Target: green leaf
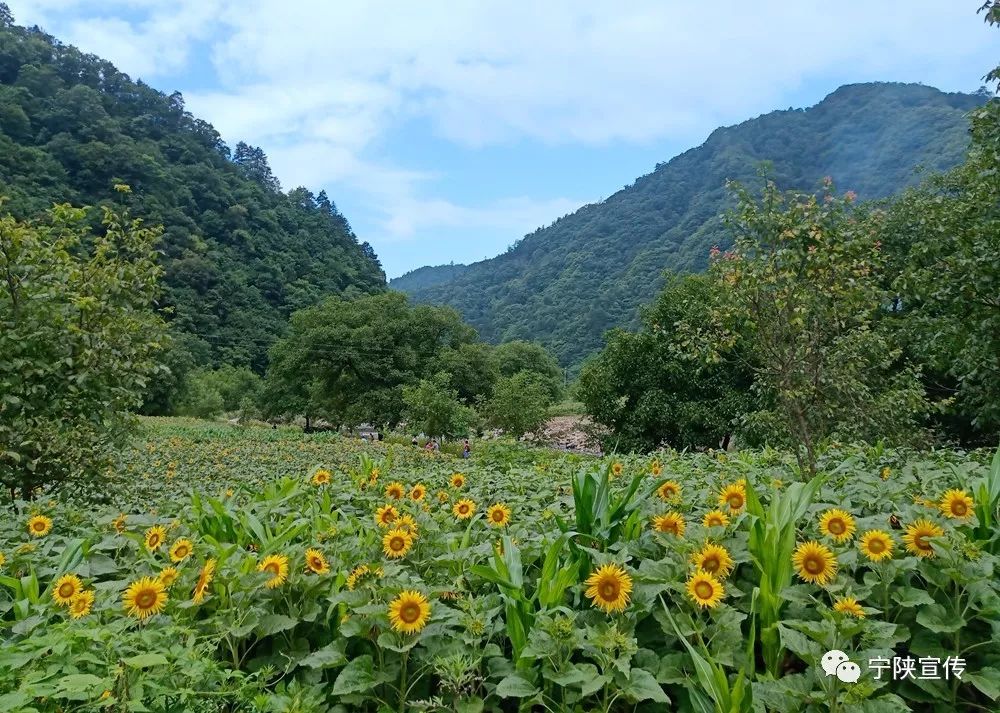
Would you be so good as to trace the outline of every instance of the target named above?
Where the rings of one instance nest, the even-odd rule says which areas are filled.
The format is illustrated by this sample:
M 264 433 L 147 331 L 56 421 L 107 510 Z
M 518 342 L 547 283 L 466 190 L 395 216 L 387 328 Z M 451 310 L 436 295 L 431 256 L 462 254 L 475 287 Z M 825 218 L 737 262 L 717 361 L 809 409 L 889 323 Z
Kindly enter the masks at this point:
M 997 701 L 1000 697 L 1000 672 L 997 668 L 987 667 L 975 672 L 964 672 L 962 678 L 963 682 L 972 684 L 975 688 L 992 700 Z
M 539 691 L 535 685 L 516 672 L 503 679 L 497 686 L 496 691 L 496 695 L 502 698 L 524 698 L 536 695 Z
M 123 663 L 127 666 L 140 669 L 169 664 L 169 660 L 161 654 L 155 653 L 147 653 L 138 655 L 123 659 Z
M 964 619 L 955 616 L 949 612 L 942 606 L 937 604 L 933 604 L 925 607 L 919 611 L 916 617 L 916 621 L 929 630 L 935 633 L 953 633 L 962 629 L 966 623 Z
M 258 633 L 263 636 L 268 636 L 291 629 L 298 623 L 296 619 L 293 619 L 285 615 L 275 614 L 271 614 L 261 618 L 260 622 L 257 628 Z
M 299 662 L 299 665 L 310 668 L 330 668 L 340 666 L 347 662 L 344 650 L 346 642 L 341 639 L 313 652 Z
M 661 703 L 669 703 L 669 699 L 655 679 L 653 675 L 644 669 L 633 668 L 627 685 L 624 691 L 629 697 L 637 701 L 648 700 Z
M 340 673 L 333 686 L 332 694 L 336 696 L 366 692 L 376 685 L 377 681 L 374 675 L 373 661 L 371 655 L 363 655 L 350 661 Z

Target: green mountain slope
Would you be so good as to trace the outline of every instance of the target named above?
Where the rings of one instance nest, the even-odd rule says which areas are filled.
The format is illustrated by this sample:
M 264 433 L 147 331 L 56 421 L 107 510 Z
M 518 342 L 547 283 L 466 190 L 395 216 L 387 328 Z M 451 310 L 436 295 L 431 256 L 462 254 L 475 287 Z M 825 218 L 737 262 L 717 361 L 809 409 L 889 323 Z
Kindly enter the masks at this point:
M 600 346 L 603 332 L 614 325 L 635 325 L 638 306 L 650 300 L 660 288 L 664 269 L 690 271 L 704 268 L 711 245 L 725 246 L 726 236 L 719 214 L 727 207 L 726 179 L 753 181 L 762 160 L 772 162 L 772 174 L 782 188 L 814 190 L 824 176 L 831 175 L 840 190 L 855 190 L 861 198 L 883 198 L 919 180 L 913 169 L 943 170 L 959 163 L 967 144 L 966 112 L 985 100 L 980 95 L 947 94 L 923 85 L 877 83 L 843 86 L 811 108 L 773 112 L 737 125 L 714 131 L 703 145 L 681 154 L 599 204 L 591 204 L 526 237 L 503 255 L 464 267 L 457 274 L 422 268 L 417 281 L 395 280 L 390 286 L 409 292 L 416 300 L 453 305 L 489 340 L 533 339 L 543 342 L 556 353 L 564 365 L 575 365 Z
M 117 71 L 112 64 L 67 46 L 38 30 L 0 24 L 0 195 L 8 198 L 2 209 L 23 218 L 33 216 L 55 203 L 94 204 L 114 199 L 114 183 L 129 184 L 133 214 L 166 227 L 162 243 L 167 305 L 172 307 L 178 328 L 199 337 L 194 349 L 211 361 L 263 365 L 267 348 L 283 331 L 288 313 L 330 294 L 372 293 L 385 289 L 385 276 L 369 244 L 359 244 L 348 223 L 324 193 L 314 196 L 303 187 L 283 194 L 261 150 L 241 143 L 231 152 L 211 125 L 186 112 L 180 94 L 167 96 Z

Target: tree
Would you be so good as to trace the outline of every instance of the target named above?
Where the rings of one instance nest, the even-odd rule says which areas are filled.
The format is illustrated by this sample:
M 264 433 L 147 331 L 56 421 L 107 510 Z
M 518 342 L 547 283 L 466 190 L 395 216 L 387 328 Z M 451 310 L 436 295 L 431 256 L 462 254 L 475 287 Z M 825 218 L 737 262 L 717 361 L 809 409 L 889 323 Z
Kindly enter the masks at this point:
M 674 448 L 717 447 L 728 440 L 746 414 L 752 410 L 751 377 L 742 359 L 730 350 L 720 350 L 718 362 L 702 364 L 695 359 L 674 325 L 685 320 L 695 324 L 704 318 L 712 304 L 713 281 L 706 275 L 671 276 L 653 304 L 643 312 L 643 330 L 633 333 L 618 328 L 605 335 L 606 347 L 583 366 L 576 391 L 592 420 L 609 430 L 603 439 L 606 447 L 627 451 L 650 451 L 665 444 Z
M 817 448 L 824 439 L 836 436 L 846 439 L 905 439 L 917 432 L 917 418 L 928 411 L 916 368 L 900 362 L 901 351 L 881 319 L 890 300 L 882 287 L 884 258 L 877 239 L 878 215 L 869 216 L 854 206 L 854 194 L 837 197 L 828 178 L 821 195 L 783 194 L 768 180 L 759 201 L 741 186 L 734 186 L 739 205 L 727 218 L 736 242 L 733 251 L 713 251 L 710 273 L 714 281 L 714 304 L 703 320 L 685 319 L 678 325 L 685 341 L 696 347 L 709 363 L 720 361 L 725 350 L 742 354 L 764 405 L 749 422 L 795 448 L 801 467 L 815 470 Z
M 552 403 L 548 384 L 533 371 L 521 371 L 511 376 L 501 377 L 494 386 L 492 395 L 485 403 L 484 412 L 489 424 L 516 438 L 528 433 L 537 432 L 546 421 L 548 406 Z
M 535 373 L 546 390 L 551 400 L 557 399 L 562 392 L 564 378 L 563 371 L 553 355 L 542 344 L 521 340 L 514 340 L 501 343 L 495 349 L 494 356 L 500 376 L 509 377 L 523 371 Z
M 9 215 L 0 216 L 0 482 L 28 499 L 36 487 L 95 473 L 106 464 L 114 447 L 129 433 L 128 411 L 138 406 L 149 377 L 158 369 L 155 358 L 165 341 L 164 321 L 152 310 L 160 274 L 153 245 L 162 231 L 146 227 L 125 212 L 104 208 L 101 232 L 91 232 L 88 210 L 59 205 L 51 209 L 43 222 L 19 222 Z
M 445 372 L 439 372 L 428 379 L 421 379 L 417 384 L 403 386 L 403 400 L 406 406 L 405 414 L 410 425 L 421 430 L 430 437 L 466 435 L 476 416 L 472 409 L 460 403 L 457 391 L 449 387 L 450 375 Z

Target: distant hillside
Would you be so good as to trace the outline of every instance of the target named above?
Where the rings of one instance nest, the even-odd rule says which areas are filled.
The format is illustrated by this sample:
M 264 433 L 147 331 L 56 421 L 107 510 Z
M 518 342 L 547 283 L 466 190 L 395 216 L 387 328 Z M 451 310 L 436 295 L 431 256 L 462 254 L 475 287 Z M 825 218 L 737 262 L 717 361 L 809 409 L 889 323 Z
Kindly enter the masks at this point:
M 462 264 L 450 264 L 437 266 L 424 266 L 408 272 L 390 281 L 389 286 L 393 289 L 409 293 L 430 288 L 449 281 L 461 275 L 469 266 Z
M 161 248 L 166 272 L 166 304 L 172 307 L 177 326 L 200 339 L 194 348 L 209 360 L 262 365 L 269 345 L 280 335 L 290 311 L 317 301 L 325 295 L 370 293 L 385 289 L 385 276 L 370 245 L 358 243 L 348 223 L 324 193 L 314 196 L 303 187 L 283 194 L 262 151 L 240 142 L 232 152 L 211 125 L 185 111 L 181 94 L 167 96 L 121 73 L 110 63 L 66 45 L 38 30 L 9 25 L 0 13 L 0 195 L 8 198 L 2 209 L 24 218 L 36 215 L 54 203 L 93 204 L 115 198 L 114 183 L 126 183 L 134 189 L 130 199 L 134 213 L 166 228 Z
M 918 180 L 915 167 L 941 171 L 959 163 L 967 144 L 967 112 L 986 99 L 978 95 L 948 94 L 919 84 L 875 83 L 843 86 L 812 108 L 777 111 L 712 133 L 704 144 L 681 154 L 599 204 L 591 204 L 524 238 L 515 248 L 495 258 L 475 263 L 448 277 L 437 268 L 422 272 L 419 283 L 393 282 L 418 300 L 453 305 L 490 341 L 525 339 L 541 341 L 551 348 L 564 365 L 575 365 L 600 346 L 603 332 L 616 325 L 635 325 L 638 306 L 650 300 L 660 288 L 664 269 L 692 271 L 704 268 L 710 246 L 727 242 L 720 215 L 727 206 L 726 179 L 753 181 L 762 160 L 771 161 L 773 176 L 784 189 L 815 190 L 824 176 L 831 175 L 840 190 L 854 189 L 863 199 L 885 197 Z

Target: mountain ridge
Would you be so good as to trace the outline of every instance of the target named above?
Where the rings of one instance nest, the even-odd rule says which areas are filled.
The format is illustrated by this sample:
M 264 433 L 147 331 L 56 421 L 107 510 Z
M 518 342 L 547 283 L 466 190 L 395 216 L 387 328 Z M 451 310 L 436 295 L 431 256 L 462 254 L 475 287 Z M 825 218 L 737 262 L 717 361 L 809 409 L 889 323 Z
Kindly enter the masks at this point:
M 544 342 L 566 366 L 574 366 L 599 347 L 602 333 L 612 326 L 635 326 L 639 306 L 652 298 L 662 284 L 663 270 L 696 271 L 705 267 L 709 246 L 726 243 L 720 214 L 728 204 L 725 180 L 753 181 L 762 161 L 771 163 L 770 174 L 782 188 L 813 191 L 825 175 L 832 175 L 840 189 L 853 189 L 864 199 L 884 198 L 918 181 L 917 166 L 933 171 L 949 169 L 961 160 L 968 142 L 966 113 L 986 100 L 983 94 L 946 93 L 926 85 L 881 82 L 842 85 L 812 107 L 774 111 L 712 131 L 704 142 L 681 153 L 600 202 L 587 205 L 526 236 L 501 255 L 447 273 L 437 266 L 415 269 L 418 280 L 395 278 L 389 288 L 405 290 L 414 300 L 452 305 L 490 341 L 532 339 Z

